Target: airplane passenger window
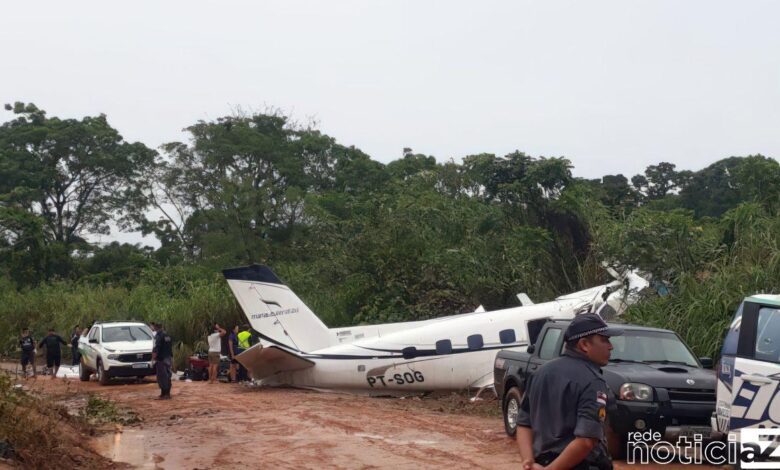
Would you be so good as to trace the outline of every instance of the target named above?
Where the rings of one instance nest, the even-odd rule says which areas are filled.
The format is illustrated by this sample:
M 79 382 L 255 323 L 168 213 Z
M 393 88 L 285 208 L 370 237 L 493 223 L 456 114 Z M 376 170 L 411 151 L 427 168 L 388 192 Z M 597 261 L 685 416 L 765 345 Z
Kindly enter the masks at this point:
M 404 359 L 409 359 L 414 358 L 418 356 L 418 353 L 416 347 L 412 346 L 401 349 Z
M 448 339 L 443 340 L 436 341 L 436 354 L 451 354 L 453 349 L 451 341 Z
M 484 344 L 483 340 L 482 335 L 476 334 L 467 337 L 468 346 L 470 350 L 477 350 L 482 348 Z
M 512 329 L 507 329 L 499 332 L 499 339 L 502 344 L 506 344 L 515 343 L 516 339 L 515 331 Z

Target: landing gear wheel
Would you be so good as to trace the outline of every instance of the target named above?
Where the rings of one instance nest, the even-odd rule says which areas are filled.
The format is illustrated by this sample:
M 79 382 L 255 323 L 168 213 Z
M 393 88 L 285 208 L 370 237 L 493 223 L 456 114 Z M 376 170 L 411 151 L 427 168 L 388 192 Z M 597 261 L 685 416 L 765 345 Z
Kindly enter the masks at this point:
M 505 431 L 508 436 L 513 437 L 516 435 L 517 425 L 517 420 L 520 409 L 520 404 L 523 398 L 523 394 L 518 387 L 513 387 L 506 393 L 504 401 L 503 412 Z

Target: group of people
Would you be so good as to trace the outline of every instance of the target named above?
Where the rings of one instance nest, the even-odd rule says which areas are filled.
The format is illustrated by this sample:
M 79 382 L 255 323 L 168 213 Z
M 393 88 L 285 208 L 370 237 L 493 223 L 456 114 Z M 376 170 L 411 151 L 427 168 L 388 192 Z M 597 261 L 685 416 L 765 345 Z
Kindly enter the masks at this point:
M 31 368 L 31 375 L 33 378 L 37 377 L 36 364 L 36 360 L 37 350 L 46 348 L 46 367 L 51 373 L 51 379 L 55 378 L 62 362 L 62 352 L 61 345 L 67 346 L 71 346 L 72 365 L 78 365 L 80 358 L 80 354 L 78 348 L 78 344 L 82 331 L 77 324 L 71 333 L 70 343 L 66 342 L 53 328 L 49 328 L 47 334 L 38 344 L 27 327 L 22 329 L 19 341 L 19 347 L 21 351 L 21 362 L 22 374 L 24 378 L 28 378 L 28 367 Z
M 220 359 L 223 355 L 228 357 L 230 361 L 228 373 L 229 382 L 241 382 L 250 380 L 247 370 L 235 357 L 251 347 L 252 343 L 252 337 L 250 325 L 245 325 L 241 327 L 235 325 L 229 335 L 226 329 L 215 323 L 212 333 L 208 335 L 207 340 L 208 343 L 209 383 L 216 383 L 218 380 Z

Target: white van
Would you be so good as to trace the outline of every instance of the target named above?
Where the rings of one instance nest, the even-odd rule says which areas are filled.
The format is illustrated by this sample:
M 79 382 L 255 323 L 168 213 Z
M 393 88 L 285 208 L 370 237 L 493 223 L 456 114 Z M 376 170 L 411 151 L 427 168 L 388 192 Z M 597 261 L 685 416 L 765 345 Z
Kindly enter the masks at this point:
M 751 440 L 742 432 L 749 428 L 753 430 L 761 428 L 780 428 L 780 325 L 780 295 L 755 295 L 745 299 L 736 312 L 725 337 L 717 370 L 718 375 L 716 405 L 712 420 L 712 430 L 741 442 Z

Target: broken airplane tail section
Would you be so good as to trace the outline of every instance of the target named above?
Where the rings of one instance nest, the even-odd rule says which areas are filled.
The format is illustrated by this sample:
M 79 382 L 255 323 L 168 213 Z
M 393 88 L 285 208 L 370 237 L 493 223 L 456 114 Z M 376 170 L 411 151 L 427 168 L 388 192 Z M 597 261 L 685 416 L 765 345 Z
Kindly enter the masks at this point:
M 330 335 L 327 327 L 303 302 L 300 298 L 267 267 L 258 264 L 245 267 L 222 270 L 226 280 L 254 330 L 258 332 L 263 346 L 268 347 L 273 346 L 283 351 L 297 355 L 328 347 L 330 343 Z

